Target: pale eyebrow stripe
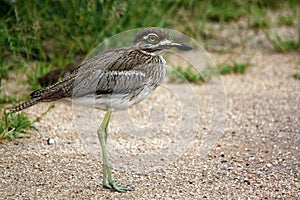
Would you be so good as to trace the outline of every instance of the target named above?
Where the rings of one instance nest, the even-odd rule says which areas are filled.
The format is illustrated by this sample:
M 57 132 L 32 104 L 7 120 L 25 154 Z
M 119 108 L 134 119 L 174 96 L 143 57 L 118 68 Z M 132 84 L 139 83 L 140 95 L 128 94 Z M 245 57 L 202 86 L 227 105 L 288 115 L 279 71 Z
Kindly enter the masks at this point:
M 143 39 L 147 39 L 150 35 L 156 35 L 154 36 L 158 37 L 158 35 L 154 33 L 149 33 L 149 34 L 143 37 Z

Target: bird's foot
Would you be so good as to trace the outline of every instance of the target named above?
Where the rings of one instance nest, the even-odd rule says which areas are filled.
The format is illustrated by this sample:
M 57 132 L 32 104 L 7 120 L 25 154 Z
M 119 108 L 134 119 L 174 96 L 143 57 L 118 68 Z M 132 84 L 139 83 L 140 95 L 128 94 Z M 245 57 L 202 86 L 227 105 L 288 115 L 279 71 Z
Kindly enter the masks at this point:
M 103 164 L 103 187 L 109 189 L 114 190 L 120 192 L 122 192 L 131 191 L 135 189 L 131 187 L 126 185 L 120 185 L 116 184 L 112 175 L 110 168 L 109 169 L 108 165 Z
M 105 188 L 114 190 L 120 192 L 132 191 L 135 189 L 131 187 L 126 185 L 119 185 L 114 182 L 115 181 L 109 181 L 107 180 L 103 182 L 103 187 Z

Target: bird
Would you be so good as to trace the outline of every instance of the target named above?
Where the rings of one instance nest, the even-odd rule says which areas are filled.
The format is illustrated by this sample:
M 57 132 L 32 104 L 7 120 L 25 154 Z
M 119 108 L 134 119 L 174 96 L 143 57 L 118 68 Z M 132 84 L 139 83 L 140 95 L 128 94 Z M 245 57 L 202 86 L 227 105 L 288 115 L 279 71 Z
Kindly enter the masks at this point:
M 105 111 L 105 115 L 97 131 L 98 138 L 101 146 L 102 154 L 103 187 L 120 192 L 130 191 L 135 189 L 127 185 L 120 185 L 116 183 L 113 177 L 108 158 L 108 153 L 106 147 L 108 136 L 108 125 L 113 112 L 126 109 L 142 101 L 156 88 L 161 84 L 165 77 L 167 66 L 163 55 L 169 48 L 176 48 L 183 51 L 187 51 L 193 49 L 189 45 L 181 43 L 171 39 L 170 31 L 166 29 L 154 27 L 149 27 L 143 29 L 137 33 L 133 39 L 132 44 L 124 47 L 107 50 L 95 56 L 84 61 L 70 74 L 65 77 L 60 81 L 43 89 L 36 90 L 30 94 L 30 99 L 14 107 L 10 112 L 13 113 L 20 111 L 41 102 L 49 102 L 67 98 L 79 104 L 81 104 Z

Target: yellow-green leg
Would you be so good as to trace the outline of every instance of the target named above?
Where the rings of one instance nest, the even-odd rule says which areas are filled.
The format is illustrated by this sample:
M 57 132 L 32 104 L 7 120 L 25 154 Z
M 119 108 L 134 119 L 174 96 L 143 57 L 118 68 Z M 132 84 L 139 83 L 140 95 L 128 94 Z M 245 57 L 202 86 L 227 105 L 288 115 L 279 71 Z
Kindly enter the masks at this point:
M 107 111 L 101 124 L 98 130 L 98 135 L 100 142 L 102 150 L 103 168 L 103 187 L 106 188 L 113 189 L 119 192 L 129 191 L 134 189 L 128 186 L 120 186 L 115 183 L 109 164 L 107 151 L 106 147 L 106 143 L 108 136 L 108 126 L 111 114 L 111 111 Z

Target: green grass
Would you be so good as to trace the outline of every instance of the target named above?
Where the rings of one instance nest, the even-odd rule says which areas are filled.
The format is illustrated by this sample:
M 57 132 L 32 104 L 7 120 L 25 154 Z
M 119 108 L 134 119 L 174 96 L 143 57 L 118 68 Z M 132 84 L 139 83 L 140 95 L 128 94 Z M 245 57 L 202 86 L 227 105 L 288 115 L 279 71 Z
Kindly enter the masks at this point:
M 34 120 L 30 120 L 25 112 L 11 113 L 5 109 L 3 109 L 3 110 L 0 117 L 0 142 L 3 140 L 7 139 L 12 140 L 18 138 L 27 138 L 31 136 L 27 135 L 28 131 L 28 130 L 32 129 L 33 130 L 37 130 L 33 124 L 36 122 L 40 121 L 53 107 L 54 109 L 54 103 L 52 103 L 44 113 L 43 113 L 35 119 Z
M 276 38 L 278 39 L 272 40 L 272 44 L 275 50 L 279 52 L 286 52 L 294 50 L 299 49 L 300 45 L 299 42 L 287 36 L 287 37 L 282 38 L 280 37 Z
M 279 7 L 282 3 L 268 0 L 247 1 L 233 0 L 224 1 L 218 0 L 192 1 L 182 1 L 178 0 L 168 1 L 140 1 L 138 0 L 126 1 L 117 0 L 113 1 L 104 1 L 72 0 L 68 1 L 34 0 L 32 1 L 17 1 L 14 3 L 6 3 L 11 6 L 3 12 L 0 22 L 0 53 L 3 49 L 13 52 L 13 54 L 22 54 L 24 58 L 51 62 L 61 55 L 68 58 L 73 58 L 79 54 L 86 54 L 89 50 L 103 40 L 120 32 L 133 28 L 151 26 L 157 26 L 176 29 L 190 35 L 197 40 L 209 40 L 216 34 L 214 30 L 207 27 L 207 22 L 217 22 L 223 24 L 231 21 L 235 21 L 242 17 L 249 17 L 253 28 L 270 27 L 269 21 L 265 13 L 267 9 Z M 292 3 L 295 1 L 288 1 Z
M 0 106 L 1 104 L 12 103 L 16 103 L 20 101 L 15 97 L 16 96 L 1 95 L 0 100 Z
M 243 74 L 247 71 L 245 70 L 252 65 L 250 62 L 246 62 L 246 63 L 241 62 L 229 61 L 228 63 L 224 64 L 218 65 L 218 69 L 221 75 L 231 74 L 235 73 L 236 74 Z
M 29 81 L 30 81 L 32 88 L 33 91 L 40 89 L 41 87 L 38 81 L 38 78 L 44 75 L 50 71 L 50 65 L 46 63 L 36 62 L 34 66 L 33 73 L 32 72 L 28 72 L 27 75 Z
M 27 135 L 23 135 L 30 129 L 38 130 L 33 126 L 34 122 L 30 121 L 28 117 L 24 112 L 18 113 L 10 113 L 3 110 L 2 115 L 0 118 L 0 125 L 1 123 L 0 130 L 0 141 L 6 139 L 13 140 L 11 139 L 19 138 L 28 137 Z
M 1 60 L 0 63 L 1 68 L 0 69 L 0 77 L 1 77 L 0 82 L 1 84 L 1 80 L 4 79 L 8 79 L 9 69 L 9 67 L 4 65 L 3 60 Z
M 180 66 L 176 66 L 178 67 L 172 67 L 170 73 L 168 74 L 168 78 L 169 82 L 176 83 L 188 82 L 195 83 L 200 83 L 205 81 L 205 76 L 203 73 L 197 72 L 194 70 L 192 66 L 189 66 L 184 68 Z
M 265 33 L 267 38 L 275 50 L 275 51 L 284 53 L 287 52 L 295 50 L 300 48 L 300 40 L 297 40 L 292 38 L 288 36 L 279 36 L 279 34 L 277 33 L 272 34 L 275 36 L 271 37 L 269 33 Z M 300 35 L 298 36 L 299 38 L 300 36 Z
M 217 71 L 222 75 L 233 74 L 244 74 L 246 71 L 248 67 L 252 66 L 252 63 L 248 62 L 240 62 L 232 61 L 233 60 L 229 61 L 225 64 L 220 64 L 215 68 L 209 68 L 206 70 L 201 72 L 197 72 L 192 66 L 184 67 L 179 66 L 171 68 L 171 70 L 169 74 L 168 75 L 168 81 L 174 83 L 190 82 L 193 83 L 202 83 L 208 80 L 209 80 L 213 73 Z
M 293 77 L 294 78 L 300 80 L 300 62 L 298 62 L 296 68 L 298 72 L 292 75 Z
M 18 1 L 0 0 L 2 4 L 0 18 L 0 56 L 3 57 L 5 53 L 10 55 L 1 60 L 0 80 L 9 78 L 9 72 L 18 68 L 24 69 L 17 72 L 27 74 L 31 88 L 36 89 L 40 87 L 37 82 L 37 78 L 51 69 L 62 67 L 76 60 L 77 55 L 84 56 L 101 41 L 118 33 L 129 29 L 150 26 L 157 26 L 175 29 L 184 33 L 203 43 L 206 47 L 215 46 L 211 49 L 229 49 L 223 44 L 217 47 L 210 42 L 218 39 L 220 31 L 226 27 L 228 22 L 235 22 L 242 18 L 249 20 L 248 29 L 264 29 L 267 33 L 273 25 L 266 13 L 271 10 L 278 10 L 284 8 L 292 10 L 289 14 L 279 16 L 278 23 L 288 25 L 298 24 L 292 20 L 297 18 L 297 7 L 299 3 L 295 0 L 284 1 L 266 0 L 230 0 L 226 1 L 218 0 L 190 1 L 177 0 L 167 1 L 156 0 L 152 1 L 141 1 L 137 0 L 127 1 L 116 0 L 112 1 L 103 1 L 99 0 L 91 1 L 86 0 L 54 1 L 48 0 Z M 299 35 L 299 41 L 295 42 L 289 38 L 276 38 L 270 41 L 277 51 L 285 52 L 298 48 L 300 41 Z M 40 67 L 36 67 L 37 72 L 26 69 L 25 64 L 29 61 L 39 62 Z M 219 29 L 214 28 L 208 24 L 217 23 L 221 25 Z M 21 66 L 15 68 L 15 59 Z M 190 79 L 200 79 L 191 75 Z M 236 32 L 240 31 L 238 26 Z
M 266 8 L 262 8 L 253 4 L 255 5 L 251 5 L 250 10 L 251 15 L 250 16 L 250 27 L 254 28 L 255 29 L 270 28 L 271 26 L 270 20 L 269 20 L 267 15 L 266 14 L 267 9 Z
M 298 73 L 293 74 L 293 78 L 300 80 L 300 72 Z
M 244 7 L 243 9 L 243 5 L 241 2 L 237 1 L 212 1 L 212 3 L 208 4 L 205 10 L 205 14 L 209 20 L 219 22 L 227 22 L 235 20 L 237 20 L 242 16 L 246 15 L 247 12 Z
M 266 13 L 271 10 L 278 10 L 284 8 L 291 10 L 290 14 L 280 16 L 277 23 L 289 25 L 297 24 L 292 20 L 296 18 L 298 1 L 294 0 L 285 1 L 265 0 L 230 0 L 226 1 L 220 0 L 188 1 L 181 0 L 163 1 L 158 0 L 150 1 L 141 1 L 137 0 L 127 1 L 116 0 L 112 1 L 105 1 L 97 0 L 93 1 L 83 0 L 58 1 L 46 0 L 18 1 L 0 0 L 1 5 L 0 24 L 0 57 L 7 53 L 11 55 L 1 59 L 0 81 L 8 78 L 9 71 L 13 70 L 17 67 L 7 67 L 15 64 L 13 60 L 37 61 L 44 62 L 46 66 L 52 64 L 51 68 L 62 67 L 75 61 L 77 55 L 85 55 L 101 41 L 120 32 L 130 29 L 151 26 L 157 26 L 175 29 L 189 35 L 198 41 L 202 41 L 206 47 L 212 46 L 211 41 L 218 40 L 220 31 L 226 27 L 228 22 L 235 22 L 242 18 L 249 20 L 249 29 L 267 29 L 273 26 Z M 296 48 L 299 44 L 285 38 L 273 44 L 276 49 L 285 51 Z M 28 76 L 31 81 L 32 88 L 37 88 L 36 77 L 43 72 Z M 219 30 L 208 25 L 215 23 L 221 24 Z M 24 64 L 20 67 L 24 69 L 23 73 L 28 73 Z M 214 49 L 221 49 L 226 45 L 222 44 Z
M 295 16 L 291 14 L 287 15 L 280 15 L 278 18 L 278 24 L 282 26 L 282 25 L 289 26 L 293 26 L 295 22 L 294 23 L 295 17 Z

